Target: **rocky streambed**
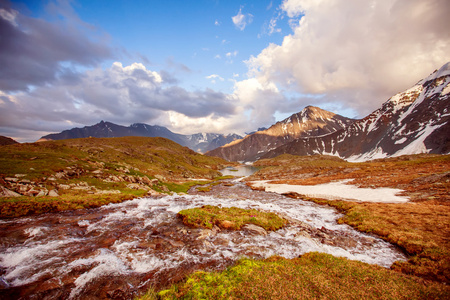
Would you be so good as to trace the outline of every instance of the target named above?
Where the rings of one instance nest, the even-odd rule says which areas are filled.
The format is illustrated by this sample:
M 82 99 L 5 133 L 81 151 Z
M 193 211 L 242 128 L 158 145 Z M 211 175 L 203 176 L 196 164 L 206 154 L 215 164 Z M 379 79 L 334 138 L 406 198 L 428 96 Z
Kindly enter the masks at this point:
M 387 267 L 397 260 L 404 260 L 405 256 L 396 248 L 378 238 L 355 231 L 351 227 L 336 223 L 340 215 L 330 208 L 268 192 L 252 190 L 238 181 L 229 180 L 212 187 L 210 191 L 200 192 L 194 187 L 188 195 L 177 195 L 142 198 L 92 209 L 40 215 L 35 217 L 0 220 L 0 299 L 117 299 L 130 298 L 145 291 L 151 286 L 158 288 L 181 279 L 188 273 L 199 269 L 210 270 L 222 269 L 242 257 L 264 258 L 274 255 L 292 258 L 314 250 Z M 176 215 L 180 210 L 204 205 L 247 208 L 276 212 L 291 222 L 276 232 L 267 232 L 251 226 L 241 231 L 231 231 L 215 227 L 211 229 L 195 229 L 184 226 Z

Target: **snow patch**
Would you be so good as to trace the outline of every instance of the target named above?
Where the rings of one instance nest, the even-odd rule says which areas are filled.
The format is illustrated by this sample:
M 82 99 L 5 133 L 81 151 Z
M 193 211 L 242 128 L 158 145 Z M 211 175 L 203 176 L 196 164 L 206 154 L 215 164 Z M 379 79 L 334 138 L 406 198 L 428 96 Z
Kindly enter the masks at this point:
M 378 188 L 374 189 L 368 188 L 360 188 L 354 185 L 345 184 L 350 180 L 341 180 L 343 181 L 332 182 L 324 184 L 312 185 L 299 185 L 277 184 L 272 184 L 267 181 L 253 181 L 252 185 L 256 187 L 264 187 L 266 191 L 282 194 L 284 193 L 293 192 L 312 197 L 326 198 L 332 200 L 347 200 L 367 202 L 392 203 L 404 203 L 409 201 L 409 197 L 396 196 L 404 190 L 399 189 L 387 188 Z

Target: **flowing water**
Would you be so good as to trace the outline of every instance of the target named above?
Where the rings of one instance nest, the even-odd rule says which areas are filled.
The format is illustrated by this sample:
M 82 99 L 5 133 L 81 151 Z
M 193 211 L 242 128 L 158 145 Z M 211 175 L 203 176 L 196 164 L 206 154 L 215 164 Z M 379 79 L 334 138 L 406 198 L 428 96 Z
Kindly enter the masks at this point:
M 300 200 L 262 191 L 253 191 L 239 181 L 227 181 L 213 188 L 209 193 L 199 193 L 194 187 L 189 195 L 176 195 L 153 198 L 142 198 L 102 207 L 97 209 L 81 210 L 0 221 L 0 299 L 130 299 L 152 286 L 158 288 L 181 279 L 188 273 L 199 269 L 210 270 L 222 269 L 242 257 L 264 258 L 273 255 L 294 258 L 307 252 L 318 251 L 387 267 L 397 260 L 404 260 L 405 256 L 393 246 L 375 237 L 357 232 L 347 225 L 336 224 L 340 215 L 332 209 Z M 279 213 L 292 222 L 283 229 L 264 235 L 257 235 L 242 231 L 194 229 L 184 226 L 176 216 L 177 211 L 204 205 L 213 205 L 228 207 L 254 208 Z

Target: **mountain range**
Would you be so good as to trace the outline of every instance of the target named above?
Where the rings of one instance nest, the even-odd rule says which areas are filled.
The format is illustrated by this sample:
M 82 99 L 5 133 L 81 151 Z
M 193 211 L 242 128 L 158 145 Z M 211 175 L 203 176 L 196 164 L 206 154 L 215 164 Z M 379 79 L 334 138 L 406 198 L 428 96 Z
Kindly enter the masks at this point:
M 235 141 L 206 153 L 208 155 L 221 157 L 228 160 L 239 161 L 252 161 L 262 158 L 270 158 L 286 153 L 298 155 L 307 155 L 322 154 L 338 156 L 350 161 L 362 161 L 408 154 L 425 153 L 450 153 L 450 62 L 426 78 L 421 80 L 411 88 L 395 95 L 383 103 L 381 107 L 362 119 L 352 120 L 320 109 L 316 107 L 306 107 L 303 111 L 275 124 L 268 129 L 247 136 L 242 140 Z
M 233 134 L 228 135 L 213 133 L 200 133 L 189 135 L 176 134 L 165 127 L 154 125 L 149 125 L 141 123 L 137 123 L 127 126 L 118 125 L 110 122 L 101 121 L 101 122 L 91 126 L 86 126 L 82 128 L 75 128 L 57 133 L 47 135 L 42 137 L 37 141 L 57 140 L 93 137 L 100 138 L 134 136 L 149 137 L 163 137 L 171 140 L 181 145 L 189 148 L 199 153 L 203 153 L 229 143 L 237 139 L 242 139 L 241 135 Z

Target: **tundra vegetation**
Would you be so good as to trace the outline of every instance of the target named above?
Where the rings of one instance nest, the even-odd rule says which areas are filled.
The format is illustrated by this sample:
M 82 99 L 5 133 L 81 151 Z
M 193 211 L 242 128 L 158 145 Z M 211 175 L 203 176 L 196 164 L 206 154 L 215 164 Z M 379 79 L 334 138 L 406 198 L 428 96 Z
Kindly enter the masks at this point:
M 185 192 L 194 185 L 205 184 L 221 177 L 219 171 L 227 162 L 221 159 L 201 155 L 164 138 L 130 137 L 121 138 L 96 138 L 74 139 L 25 144 L 18 144 L 0 147 L 0 191 L 5 197 L 0 197 L 0 217 L 13 217 L 66 210 L 97 207 L 106 204 L 119 202 L 142 196 Z

